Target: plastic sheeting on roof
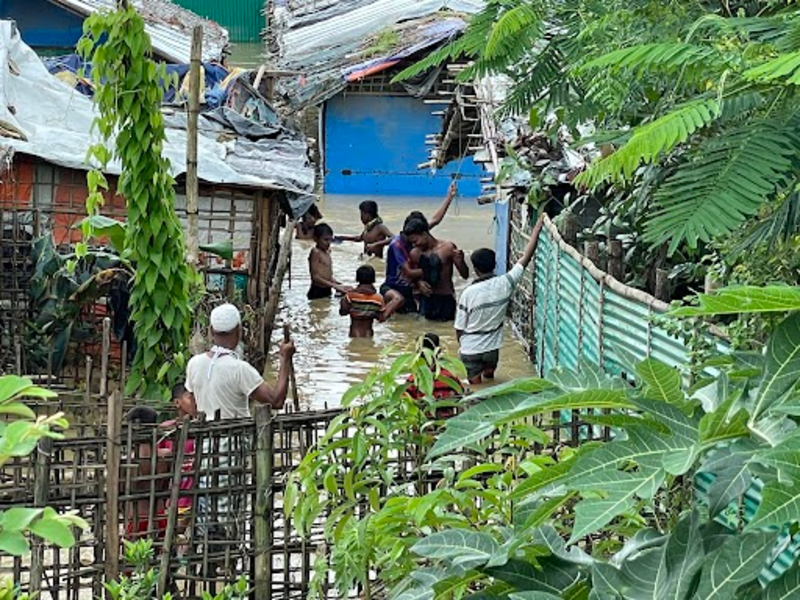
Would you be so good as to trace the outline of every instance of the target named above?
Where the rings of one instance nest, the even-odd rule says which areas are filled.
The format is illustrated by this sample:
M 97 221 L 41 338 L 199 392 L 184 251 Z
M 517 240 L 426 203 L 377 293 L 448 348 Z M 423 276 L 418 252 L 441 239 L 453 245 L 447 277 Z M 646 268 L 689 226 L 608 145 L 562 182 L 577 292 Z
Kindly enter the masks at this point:
M 203 25 L 203 41 L 202 50 L 203 60 L 210 61 L 220 60 L 229 40 L 228 31 L 216 23 L 202 18 L 194 13 L 167 0 L 132 0 L 133 5 L 145 20 L 145 28 L 150 37 L 154 53 L 171 62 L 186 63 L 190 62 L 192 29 L 197 25 Z M 100 10 L 115 9 L 117 0 L 47 0 L 52 3 L 84 16 Z
M 95 106 L 91 100 L 50 74 L 40 59 L 22 40 L 13 22 L 0 20 L 0 150 L 25 153 L 68 168 L 88 170 L 85 160 L 88 148 L 99 140 L 92 130 L 92 123 L 96 115 Z M 200 179 L 208 183 L 284 191 L 295 215 L 302 214 L 313 201 L 314 171 L 308 160 L 304 137 L 281 127 L 262 129 L 240 135 L 229 126 L 225 113 L 210 118 L 201 118 L 198 145 L 198 172 Z M 185 173 L 187 134 L 177 115 L 167 120 L 167 139 L 164 145 L 164 154 L 170 161 L 173 177 Z M 107 173 L 120 174 L 120 164 L 115 161 L 108 165 Z M 13 73 L 8 65 L 15 65 L 18 74 Z

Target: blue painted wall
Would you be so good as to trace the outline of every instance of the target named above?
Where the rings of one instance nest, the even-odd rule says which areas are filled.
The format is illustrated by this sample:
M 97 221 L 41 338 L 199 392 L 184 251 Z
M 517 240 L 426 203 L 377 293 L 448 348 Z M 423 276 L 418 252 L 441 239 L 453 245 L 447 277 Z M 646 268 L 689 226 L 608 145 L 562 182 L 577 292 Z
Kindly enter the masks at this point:
M 82 18 L 62 8 L 57 7 L 46 0 L 0 0 L 0 18 L 15 20 L 25 43 L 34 48 L 46 48 L 73 49 L 82 34 Z
M 477 197 L 480 193 L 480 177 L 483 169 L 469 157 L 461 161 L 454 161 L 434 174 L 427 170 L 418 170 L 416 165 L 428 161 L 428 146 L 424 145 L 426 135 L 440 132 L 441 118 L 431 115 L 433 108 L 421 100 L 406 96 L 362 95 L 348 95 L 340 94 L 326 103 L 324 114 L 325 186 L 326 193 L 342 194 L 440 196 L 445 193 L 453 173 L 460 172 L 459 189 L 462 196 Z
M 508 251 L 509 251 L 508 244 L 510 206 L 508 202 L 495 202 L 494 231 L 494 243 L 497 263 L 496 274 L 503 274 L 507 271 Z

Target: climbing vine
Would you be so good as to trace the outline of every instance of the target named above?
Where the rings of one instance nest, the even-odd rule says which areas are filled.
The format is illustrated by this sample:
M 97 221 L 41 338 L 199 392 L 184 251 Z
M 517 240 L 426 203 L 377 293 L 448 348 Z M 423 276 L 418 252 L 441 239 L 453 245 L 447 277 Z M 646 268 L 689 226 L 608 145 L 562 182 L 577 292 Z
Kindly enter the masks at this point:
M 109 188 L 102 171 L 113 158 L 119 160 L 122 168 L 117 190 L 126 200 L 128 225 L 126 229 L 123 257 L 135 265 L 130 302 L 136 349 L 127 391 L 151 397 L 161 395 L 167 384 L 174 382 L 181 375 L 184 351 L 189 335 L 190 308 L 189 303 L 190 269 L 185 262 L 183 232 L 174 210 L 175 195 L 169 160 L 162 154 L 165 132 L 161 108 L 166 71 L 152 60 L 150 40 L 144 29 L 144 21 L 127 2 L 121 2 L 117 11 L 94 13 L 84 22 L 84 35 L 78 45 L 78 52 L 92 67 L 96 88 L 94 98 L 99 114 L 94 123 L 103 141 L 90 149 L 88 159 L 99 167 L 87 175 L 89 192 L 86 203 L 89 216 L 98 215 L 104 203 L 103 191 Z M 83 222 L 85 240 L 92 236 L 92 218 Z M 77 248 L 79 256 L 88 250 L 84 242 Z

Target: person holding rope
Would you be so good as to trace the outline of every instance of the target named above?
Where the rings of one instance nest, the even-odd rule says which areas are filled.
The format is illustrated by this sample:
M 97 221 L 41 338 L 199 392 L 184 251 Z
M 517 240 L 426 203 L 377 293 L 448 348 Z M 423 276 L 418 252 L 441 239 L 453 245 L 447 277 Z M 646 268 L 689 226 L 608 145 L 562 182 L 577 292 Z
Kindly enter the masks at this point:
M 504 324 L 508 303 L 534 254 L 543 222 L 541 217 L 535 225 L 521 257 L 511 270 L 503 276 L 495 276 L 496 260 L 495 251 L 484 248 L 476 250 L 470 255 L 476 277 L 473 282 L 462 292 L 456 311 L 455 324 L 456 335 L 460 343 L 460 357 L 467 370 L 469 384 L 479 384 L 484 379 L 493 379 L 499 360 L 499 351 L 502 345 Z

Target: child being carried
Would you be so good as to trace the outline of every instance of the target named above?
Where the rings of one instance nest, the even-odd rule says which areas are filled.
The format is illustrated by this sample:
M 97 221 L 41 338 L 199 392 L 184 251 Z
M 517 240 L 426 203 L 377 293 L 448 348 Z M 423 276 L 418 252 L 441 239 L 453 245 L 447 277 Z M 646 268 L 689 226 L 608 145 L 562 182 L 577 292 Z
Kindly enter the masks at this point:
M 384 322 L 392 315 L 402 301 L 402 296 L 392 291 L 384 298 L 375 287 L 376 276 L 375 269 L 369 265 L 363 265 L 357 269 L 356 274 L 357 287 L 346 292 L 340 301 L 340 315 L 349 316 L 351 321 L 349 335 L 353 338 L 365 338 L 374 336 L 373 321 Z

